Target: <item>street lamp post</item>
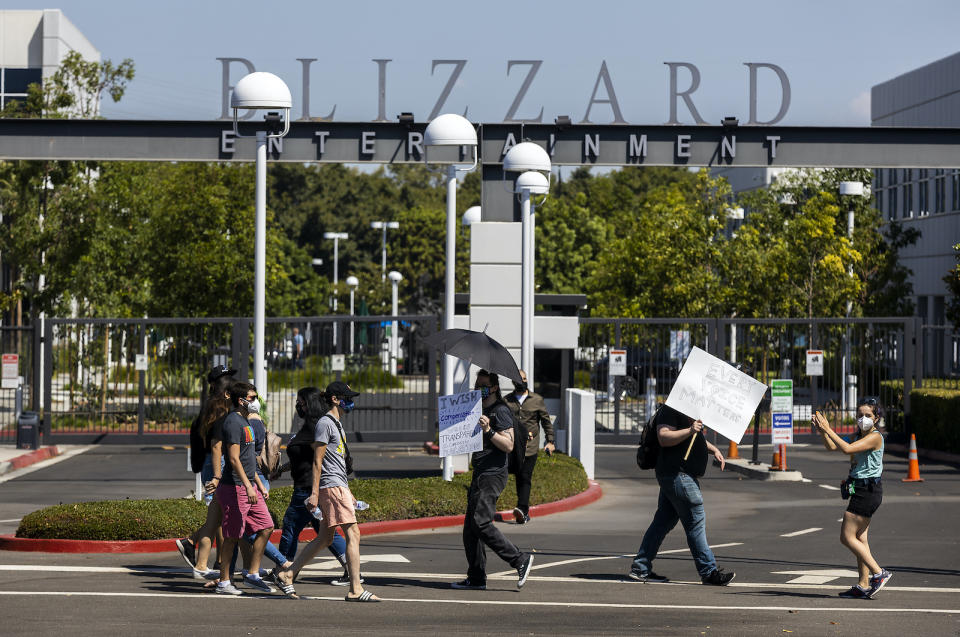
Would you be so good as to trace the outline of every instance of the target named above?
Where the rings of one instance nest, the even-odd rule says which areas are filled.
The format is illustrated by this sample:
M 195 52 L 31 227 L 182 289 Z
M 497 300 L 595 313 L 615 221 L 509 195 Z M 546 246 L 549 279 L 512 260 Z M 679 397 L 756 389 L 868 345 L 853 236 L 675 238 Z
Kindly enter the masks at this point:
M 423 161 L 428 162 L 427 153 L 430 147 L 453 147 L 462 149 L 465 145 L 471 147 L 473 154 L 473 164 L 468 166 L 452 163 L 447 166 L 445 273 L 444 329 L 454 329 L 455 296 L 456 234 L 456 176 L 458 171 L 467 172 L 473 170 L 477 164 L 477 133 L 472 123 L 462 116 L 455 114 L 443 114 L 432 120 L 425 129 L 424 136 L 425 153 Z M 453 393 L 455 359 L 448 355 L 444 355 L 441 395 L 449 395 Z M 442 472 L 444 480 L 451 481 L 454 475 L 453 458 L 444 456 Z
M 841 399 L 841 408 L 844 419 L 849 409 L 855 409 L 856 401 L 856 381 L 851 372 L 852 362 L 850 335 L 850 328 L 847 324 L 844 336 L 844 345 L 842 359 L 843 387 Z M 839 185 L 839 193 L 842 198 L 858 197 L 864 195 L 864 183 L 857 181 L 842 181 Z M 853 200 L 851 199 L 847 219 L 847 235 L 852 245 L 854 230 L 854 215 Z M 852 313 L 852 300 L 848 300 L 846 306 L 846 316 L 849 320 Z M 853 268 L 852 263 L 848 267 L 848 276 L 853 278 Z
M 534 259 L 535 251 L 533 195 L 546 195 L 549 191 L 549 180 L 547 176 L 552 166 L 549 155 L 543 148 L 531 142 L 521 142 L 509 150 L 503 158 L 503 172 L 520 172 L 513 191 L 521 196 L 522 248 L 521 275 L 522 284 L 521 305 L 521 366 L 527 376 L 528 385 L 533 389 L 534 383 L 534 343 L 533 330 L 534 308 Z
M 371 224 L 371 228 L 376 229 L 382 229 L 382 281 L 385 281 L 386 277 L 386 237 L 388 229 L 399 229 L 399 223 L 395 221 L 373 221 Z
M 354 321 L 352 320 L 355 313 L 354 308 L 354 303 L 355 291 L 359 283 L 358 278 L 354 276 L 348 276 L 346 282 L 350 290 L 350 314 L 351 318 L 350 327 L 350 336 L 349 353 L 352 355 L 354 351 L 355 338 L 354 333 Z
M 398 315 L 398 285 L 403 277 L 398 271 L 391 271 L 388 276 L 392 285 L 392 316 L 394 317 L 391 323 L 390 348 L 390 374 L 396 376 L 397 372 L 398 344 L 398 323 L 396 319 Z
M 334 258 L 333 281 L 334 286 L 333 309 L 333 313 L 336 314 L 338 307 L 338 254 L 339 240 L 344 240 L 348 239 L 348 233 L 338 232 L 325 232 L 323 236 L 326 239 L 334 241 Z M 337 324 L 335 320 L 333 324 L 333 345 L 335 349 L 337 345 Z
M 266 167 L 268 138 L 283 138 L 289 131 L 292 99 L 289 89 L 278 76 L 265 72 L 257 72 L 246 75 L 236 83 L 231 98 L 231 107 L 233 111 L 233 132 L 236 137 L 250 137 L 239 133 L 238 111 L 242 109 L 268 110 L 264 118 L 267 130 L 256 130 L 255 221 L 255 279 L 254 302 L 254 383 L 262 396 L 267 396 L 264 337 L 265 313 L 266 194 Z
M 474 223 L 482 221 L 482 212 L 480 206 L 472 206 L 465 211 L 461 218 L 461 222 L 464 227 L 469 227 Z

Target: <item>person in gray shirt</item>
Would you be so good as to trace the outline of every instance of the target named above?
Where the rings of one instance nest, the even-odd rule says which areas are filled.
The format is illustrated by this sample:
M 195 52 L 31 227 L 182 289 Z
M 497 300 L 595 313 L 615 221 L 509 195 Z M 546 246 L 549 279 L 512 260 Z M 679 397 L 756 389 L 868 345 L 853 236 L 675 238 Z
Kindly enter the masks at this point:
M 339 525 L 346 539 L 346 558 L 350 581 L 350 588 L 345 600 L 355 602 L 379 602 L 381 599 L 362 587 L 359 568 L 360 560 L 359 551 L 360 533 L 355 514 L 356 500 L 348 487 L 347 477 L 352 471 L 352 462 L 340 419 L 354 408 L 354 399 L 359 393 L 352 390 L 345 382 L 335 381 L 327 386 L 323 396 L 330 409 L 316 424 L 313 444 L 314 452 L 313 482 L 310 496 L 303 503 L 308 510 L 317 510 L 322 514 L 321 533 L 299 552 L 293 564 L 287 568 L 274 571 L 274 580 L 285 594 L 296 597 L 293 582 L 301 569 L 315 557 L 318 552 L 330 546 Z

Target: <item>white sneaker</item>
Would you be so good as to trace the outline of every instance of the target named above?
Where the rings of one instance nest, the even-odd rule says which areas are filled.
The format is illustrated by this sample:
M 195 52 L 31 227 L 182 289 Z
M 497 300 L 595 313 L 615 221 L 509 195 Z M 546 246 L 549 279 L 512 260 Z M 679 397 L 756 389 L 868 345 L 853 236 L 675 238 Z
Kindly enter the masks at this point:
M 210 569 L 202 570 L 193 569 L 193 579 L 201 581 L 210 581 L 218 579 L 220 577 L 220 573 L 218 570 L 214 570 Z
M 236 596 L 242 594 L 242 591 L 235 587 L 232 582 L 221 582 L 216 586 L 215 593 L 220 594 Z

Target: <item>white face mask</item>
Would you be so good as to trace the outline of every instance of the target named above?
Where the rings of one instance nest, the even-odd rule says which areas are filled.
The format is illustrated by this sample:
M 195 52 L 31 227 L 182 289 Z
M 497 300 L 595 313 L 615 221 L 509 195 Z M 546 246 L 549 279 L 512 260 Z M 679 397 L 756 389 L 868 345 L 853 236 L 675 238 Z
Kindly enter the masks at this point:
M 255 400 L 247 402 L 247 409 L 249 413 L 259 413 L 261 405 L 258 399 L 253 399 Z
M 874 422 L 872 418 L 866 416 L 862 416 L 857 419 L 858 425 L 862 431 L 867 431 L 874 426 Z

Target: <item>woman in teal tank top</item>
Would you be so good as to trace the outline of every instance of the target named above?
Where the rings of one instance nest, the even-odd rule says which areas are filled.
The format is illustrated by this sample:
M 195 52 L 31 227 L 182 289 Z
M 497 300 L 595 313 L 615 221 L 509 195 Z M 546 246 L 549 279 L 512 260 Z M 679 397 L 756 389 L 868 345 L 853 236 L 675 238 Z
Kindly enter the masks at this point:
M 841 486 L 845 500 L 849 495 L 849 505 L 843 516 L 841 531 L 841 542 L 856 556 L 859 574 L 859 584 L 841 593 L 840 597 L 868 599 L 873 598 L 893 575 L 881 567 L 872 556 L 868 541 L 868 530 L 873 515 L 879 507 L 882 500 L 882 458 L 885 439 L 880 431 L 883 421 L 880 407 L 876 399 L 868 398 L 859 402 L 857 412 L 857 433 L 854 442 L 848 442 L 832 430 L 827 420 L 818 410 L 811 420 L 823 439 L 824 446 L 829 450 L 835 450 L 849 455 L 851 459 L 849 475 Z

